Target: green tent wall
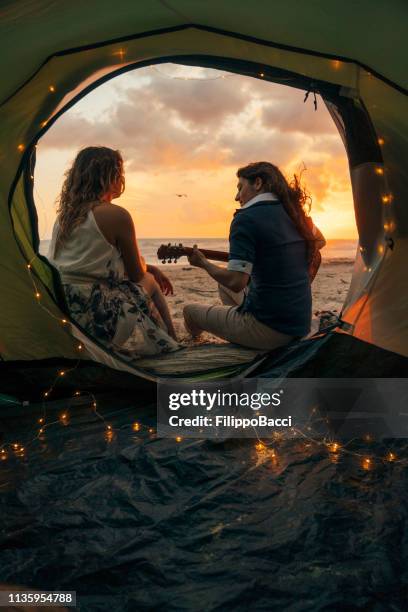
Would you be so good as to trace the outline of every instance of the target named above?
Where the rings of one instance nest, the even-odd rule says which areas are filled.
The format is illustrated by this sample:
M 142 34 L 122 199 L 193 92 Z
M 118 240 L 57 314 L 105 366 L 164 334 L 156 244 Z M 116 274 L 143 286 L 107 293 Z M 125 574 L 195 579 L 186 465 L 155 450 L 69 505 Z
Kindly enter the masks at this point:
M 65 321 L 64 301 L 57 274 L 38 253 L 38 228 L 32 190 L 36 143 L 66 109 L 93 87 L 118 73 L 157 62 L 170 61 L 217 67 L 321 93 L 344 140 L 349 161 L 360 247 L 357 253 L 352 282 L 341 317 L 346 324 L 339 331 L 402 355 L 408 356 L 408 296 L 405 266 L 408 259 L 407 101 L 406 44 L 407 4 L 401 0 L 358 0 L 344 4 L 329 5 L 323 0 L 300 2 L 293 0 L 233 0 L 111 1 L 91 0 L 81 3 L 68 0 L 22 0 L 2 3 L 0 25 L 1 62 L 0 107 L 0 282 L 0 356 L 5 360 L 32 360 L 53 357 L 75 358 L 83 354 L 117 368 L 125 368 Z

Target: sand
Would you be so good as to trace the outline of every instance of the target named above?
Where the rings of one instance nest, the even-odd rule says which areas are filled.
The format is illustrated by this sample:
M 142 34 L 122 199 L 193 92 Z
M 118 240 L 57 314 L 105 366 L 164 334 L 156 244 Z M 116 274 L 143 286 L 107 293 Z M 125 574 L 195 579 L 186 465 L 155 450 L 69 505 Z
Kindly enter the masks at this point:
M 182 312 L 185 304 L 196 303 L 209 305 L 220 304 L 218 293 L 217 284 L 204 270 L 188 265 L 175 265 L 169 264 L 159 266 L 173 283 L 174 295 L 166 297 L 172 314 L 179 340 L 184 344 L 191 344 L 191 340 L 184 329 Z M 313 305 L 312 331 L 318 331 L 319 312 L 329 310 L 339 314 L 347 294 L 352 274 L 352 264 L 340 261 L 338 262 L 323 263 L 312 285 Z M 207 333 L 200 338 L 200 342 L 220 341 L 221 340 Z

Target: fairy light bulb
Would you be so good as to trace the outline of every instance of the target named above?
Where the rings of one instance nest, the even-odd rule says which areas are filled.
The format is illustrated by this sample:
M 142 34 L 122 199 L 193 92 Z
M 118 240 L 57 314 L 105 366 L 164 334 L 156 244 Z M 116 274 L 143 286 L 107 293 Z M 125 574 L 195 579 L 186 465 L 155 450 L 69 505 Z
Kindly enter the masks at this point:
M 389 452 L 387 456 L 387 460 L 390 462 L 391 462 L 395 461 L 396 457 L 396 456 L 393 452 Z
M 177 436 L 175 439 L 177 443 L 180 443 L 182 441 L 182 437 L 181 436 Z
M 56 92 L 55 91 L 55 87 L 54 85 L 50 85 L 49 87 L 49 91 L 52 93 Z
M 383 204 L 390 204 L 392 200 L 392 194 L 384 194 L 381 199 Z
M 48 397 L 49 393 L 47 390 L 46 393 L 45 391 L 43 395 L 45 396 L 43 397 Z
M 334 443 L 329 444 L 329 451 L 333 453 L 335 453 L 339 451 L 340 449 L 340 444 L 336 442 L 332 442 Z
M 38 419 L 38 423 L 40 424 L 44 423 L 44 417 L 43 419 L 42 417 Z
M 132 425 L 132 427 L 133 431 L 137 432 L 140 431 L 140 424 L 138 422 L 134 422 Z
M 76 391 L 75 394 L 75 396 L 79 396 L 80 395 L 80 391 Z
M 262 451 L 266 449 L 264 448 L 266 448 L 264 443 L 260 442 L 258 442 L 255 447 L 257 451 Z
M 380 167 L 376 167 L 375 169 L 375 173 L 380 176 L 384 175 L 384 169 Z
M 155 432 L 154 428 L 149 428 L 148 432 L 151 434 L 155 433 Z
M 36 292 L 35 295 L 36 298 L 39 299 L 40 299 L 41 295 L 39 292 Z
M 264 78 L 265 74 L 262 72 L 258 75 L 262 78 Z
M 365 457 L 362 464 L 364 469 L 370 469 L 372 466 L 372 462 L 371 458 L 367 457 Z
M 17 149 L 19 150 L 17 151 L 23 152 L 25 148 L 24 144 L 18 144 Z
M 68 323 L 69 322 L 65 319 L 62 319 L 61 321 L 63 325 L 64 323 L 64 325 Z
M 82 344 L 79 344 L 77 347 L 78 350 L 82 350 L 83 348 Z
M 383 254 L 384 252 L 384 247 L 383 245 L 379 245 L 378 248 L 378 252 L 379 254 Z
M 385 142 L 384 138 L 380 137 L 379 137 L 377 141 L 380 146 L 382 146 L 386 143 Z
M 63 370 L 59 372 L 59 376 L 61 376 L 61 377 L 65 375 L 65 370 L 64 372 Z

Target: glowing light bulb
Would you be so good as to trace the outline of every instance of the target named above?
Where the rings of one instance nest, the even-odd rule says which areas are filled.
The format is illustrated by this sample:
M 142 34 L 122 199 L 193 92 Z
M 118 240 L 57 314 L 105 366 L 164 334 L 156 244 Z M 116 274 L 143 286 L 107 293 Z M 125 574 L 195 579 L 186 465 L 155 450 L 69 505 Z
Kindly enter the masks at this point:
M 41 296 L 42 295 L 38 292 L 37 293 L 36 291 L 35 296 L 38 300 Z
M 331 443 L 329 446 L 330 453 L 331 452 L 335 453 L 339 451 L 340 447 L 339 443 L 335 442 Z
M 380 137 L 379 137 L 377 141 L 380 146 L 382 146 L 386 143 L 385 142 L 384 138 Z
M 258 442 L 255 447 L 257 451 L 262 451 L 266 449 L 265 444 L 261 443 L 263 442 Z
M 24 144 L 19 144 L 17 147 L 17 148 L 20 152 L 24 151 L 25 147 Z
M 387 460 L 390 462 L 395 461 L 396 457 L 396 455 L 394 453 L 390 452 L 387 456 Z
M 363 464 L 362 464 L 364 469 L 370 469 L 371 465 L 372 467 L 372 462 L 370 458 L 368 457 L 367 457 L 363 459 Z
M 389 225 L 388 223 L 384 223 L 384 224 L 383 226 L 385 231 L 388 231 L 390 226 Z
M 64 376 L 65 375 L 65 371 L 60 371 L 59 374 L 59 376 Z
M 384 169 L 380 167 L 376 167 L 375 169 L 375 173 L 378 175 L 382 176 L 384 173 Z
M 12 445 L 14 449 L 18 449 L 19 448 L 19 444 L 15 443 Z
M 383 205 L 384 204 L 390 204 L 392 200 L 392 194 L 386 194 L 381 197 Z
M 80 343 L 77 347 L 78 350 L 82 350 L 83 347 Z
M 31 269 L 31 264 L 27 264 L 27 268 L 30 269 Z
M 180 443 L 182 441 L 182 437 L 179 436 L 178 435 L 175 439 L 177 443 Z
M 134 422 L 132 425 L 133 432 L 134 431 L 140 431 L 140 424 L 138 422 Z
M 80 391 L 76 391 L 75 394 L 75 396 L 79 396 L 80 395 Z
M 47 397 L 49 394 L 49 392 L 47 391 L 45 392 L 44 393 L 44 397 Z
M 149 430 L 148 430 L 150 434 L 154 433 L 155 432 L 154 428 L 149 428 Z
M 378 250 L 379 254 L 383 254 L 384 252 L 384 247 L 383 245 L 379 245 L 378 248 Z
M 42 417 L 38 419 L 38 423 L 41 424 L 44 422 L 44 417 L 43 419 Z
M 63 319 L 61 320 L 62 324 L 66 324 L 69 322 L 65 319 Z
M 263 72 L 262 72 L 258 75 L 262 78 L 265 76 Z
M 42 428 L 39 429 L 39 434 L 42 434 L 44 431 L 44 429 Z
M 49 91 L 53 93 L 54 91 L 55 93 L 55 87 L 52 85 L 49 86 Z
M 341 66 L 341 62 L 338 60 L 332 60 L 331 63 L 332 67 L 336 70 L 338 70 Z
M 45 127 L 46 126 L 48 122 L 47 121 L 43 121 L 41 124 L 41 127 Z

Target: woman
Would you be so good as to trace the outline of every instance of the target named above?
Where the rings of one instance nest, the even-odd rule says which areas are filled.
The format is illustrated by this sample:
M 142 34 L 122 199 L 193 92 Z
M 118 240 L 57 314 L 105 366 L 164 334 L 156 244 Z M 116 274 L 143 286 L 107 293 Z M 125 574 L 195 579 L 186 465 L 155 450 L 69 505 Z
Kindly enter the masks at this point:
M 167 277 L 155 266 L 146 265 L 139 252 L 133 221 L 130 215 L 124 208 L 113 204 L 112 200 L 120 197 L 125 188 L 123 161 L 119 152 L 105 147 L 87 147 L 79 152 L 72 166 L 67 172 L 59 199 L 58 217 L 54 226 L 48 257 L 53 265 L 59 270 L 71 316 L 86 332 L 114 352 L 128 358 L 161 353 L 179 349 L 171 316 L 162 289 L 166 295 L 174 291 Z
M 184 310 L 185 327 L 194 337 L 206 331 L 226 340 L 252 348 L 268 350 L 287 344 L 292 340 L 307 335 L 310 330 L 312 301 L 310 280 L 316 266 L 316 252 L 326 243 L 305 212 L 308 198 L 295 175 L 292 185 L 288 183 L 279 169 L 269 162 L 256 162 L 238 170 L 238 190 L 235 200 L 240 202 L 241 208 L 236 211 L 230 229 L 230 246 L 228 267 L 223 268 L 208 261 L 200 251 L 195 249 L 189 259 L 191 264 L 205 269 L 212 278 L 217 281 L 223 306 L 204 306 L 196 304 L 187 305 Z

